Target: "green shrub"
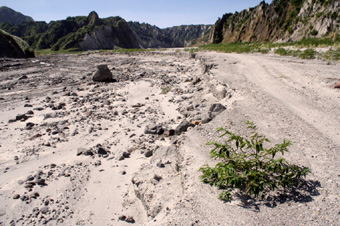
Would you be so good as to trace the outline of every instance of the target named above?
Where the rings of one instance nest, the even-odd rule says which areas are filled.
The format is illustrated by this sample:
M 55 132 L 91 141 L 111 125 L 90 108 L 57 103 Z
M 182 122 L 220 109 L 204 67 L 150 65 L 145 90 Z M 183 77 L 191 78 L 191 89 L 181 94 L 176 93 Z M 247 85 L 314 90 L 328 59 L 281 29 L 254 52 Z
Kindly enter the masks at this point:
M 308 49 L 304 51 L 302 51 L 299 55 L 299 57 L 303 59 L 314 59 L 316 54 L 316 51 L 313 49 Z
M 318 31 L 314 29 L 311 33 L 312 36 L 314 36 L 318 35 Z
M 230 201 L 232 197 L 232 189 L 239 189 L 240 193 L 256 198 L 260 197 L 263 199 L 269 191 L 273 191 L 279 189 L 287 190 L 295 186 L 300 179 L 310 173 L 310 169 L 289 164 L 282 156 L 278 157 L 279 154 L 284 155 L 285 152 L 288 152 L 288 147 L 292 144 L 285 139 L 282 144 L 277 144 L 267 149 L 265 144 L 270 142 L 265 136 L 258 134 L 256 127 L 251 121 L 246 122 L 251 132 L 249 138 L 244 137 L 233 133 L 226 129 L 221 128 L 217 130 L 224 133 L 220 137 L 228 136 L 229 137 L 225 143 L 215 142 L 210 142 L 207 144 L 215 147 L 210 152 L 212 158 L 217 158 L 222 160 L 214 168 L 206 165 L 199 169 L 203 174 L 201 177 L 203 182 L 225 190 L 220 194 L 219 198 L 226 201 Z
M 279 49 L 275 49 L 274 53 L 279 55 L 284 56 L 288 55 L 288 51 L 286 49 L 282 48 L 277 48 Z

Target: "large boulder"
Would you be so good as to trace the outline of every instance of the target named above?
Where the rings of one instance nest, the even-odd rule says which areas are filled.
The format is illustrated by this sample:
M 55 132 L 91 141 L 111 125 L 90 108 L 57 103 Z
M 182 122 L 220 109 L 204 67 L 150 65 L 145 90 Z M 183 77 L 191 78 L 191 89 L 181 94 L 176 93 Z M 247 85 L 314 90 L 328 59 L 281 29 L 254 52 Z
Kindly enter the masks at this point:
M 98 82 L 102 82 L 113 81 L 113 76 L 111 72 L 106 64 L 101 64 L 103 65 L 97 65 L 97 70 L 94 74 L 92 80 Z

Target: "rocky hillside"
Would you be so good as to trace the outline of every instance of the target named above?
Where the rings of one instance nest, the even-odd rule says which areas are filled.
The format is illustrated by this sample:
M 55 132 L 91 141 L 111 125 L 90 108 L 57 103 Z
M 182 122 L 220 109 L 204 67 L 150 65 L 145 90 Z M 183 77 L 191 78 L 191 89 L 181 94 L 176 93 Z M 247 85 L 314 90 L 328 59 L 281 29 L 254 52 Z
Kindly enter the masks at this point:
M 196 40 L 208 34 L 212 26 L 206 25 L 192 25 L 175 27 L 163 29 L 148 24 L 135 22 L 126 22 L 122 17 L 112 17 L 101 19 L 96 12 L 92 12 L 87 16 L 69 17 L 65 20 L 57 21 L 53 21 L 49 23 L 43 22 L 38 22 L 30 21 L 19 24 L 1 23 L 0 28 L 14 35 L 21 37 L 25 40 L 35 49 L 50 49 L 54 50 L 71 49 L 89 50 L 104 49 L 112 49 L 116 47 L 125 48 L 155 48 L 182 47 L 194 44 Z
M 267 5 L 264 1 L 254 8 L 250 8 L 233 14 L 229 13 L 218 19 L 210 34 L 210 43 L 230 42 L 241 41 L 245 42 L 256 41 L 295 41 L 310 37 L 322 37 L 328 35 L 339 35 L 340 19 L 340 1 L 336 0 L 273 0 L 271 4 Z
M 182 47 L 189 46 L 195 44 L 197 40 L 203 37 L 209 33 L 211 29 L 212 25 L 186 25 L 178 26 L 162 29 L 152 25 L 144 23 L 133 22 L 129 22 L 129 25 L 136 35 L 140 44 L 144 48 L 153 48 L 176 47 Z
M 1 23 L 0 28 L 1 28 L 14 35 L 21 37 L 25 40 L 35 49 L 50 49 L 54 50 L 71 49 L 79 49 L 83 50 L 98 49 L 110 49 L 117 45 L 123 48 L 130 48 L 137 47 L 134 37 L 125 20 L 119 17 L 112 17 L 101 20 L 95 12 L 91 12 L 88 16 L 69 17 L 65 20 L 57 21 L 53 21 L 47 24 L 46 22 L 26 22 L 19 25 L 15 25 L 7 23 Z
M 1 7 L 0 8 L 0 23 L 5 22 L 13 24 L 20 24 L 24 22 L 34 21 L 31 17 L 27 16 L 24 15 L 18 12 L 17 12 L 10 8 L 3 6 Z
M 22 58 L 29 57 L 34 57 L 34 52 L 25 41 L 22 40 L 22 39 L 15 36 L 11 35 L 4 31 L 0 29 L 0 57 Z

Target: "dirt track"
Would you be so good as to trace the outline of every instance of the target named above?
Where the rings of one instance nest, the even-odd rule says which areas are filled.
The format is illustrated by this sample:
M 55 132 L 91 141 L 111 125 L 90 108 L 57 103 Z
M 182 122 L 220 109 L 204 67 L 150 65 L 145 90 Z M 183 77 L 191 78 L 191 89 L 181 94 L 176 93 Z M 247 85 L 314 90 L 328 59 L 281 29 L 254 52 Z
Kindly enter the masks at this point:
M 130 225 L 118 217 L 132 216 L 136 225 L 340 225 L 340 219 L 340 129 L 340 90 L 330 87 L 340 79 L 338 62 L 328 62 L 316 60 L 305 60 L 271 55 L 200 53 L 194 58 L 190 58 L 188 53 L 170 51 L 157 53 L 119 54 L 95 54 L 75 56 L 61 55 L 30 60 L 2 62 L 0 99 L 1 103 L 0 190 L 0 224 L 9 225 L 12 221 L 19 225 L 26 224 L 111 225 Z M 287 139 L 294 143 L 286 157 L 290 162 L 311 168 L 312 174 L 307 178 L 308 184 L 289 194 L 273 194 L 271 200 L 261 201 L 249 200 L 245 202 L 237 199 L 228 204 L 218 200 L 219 190 L 201 183 L 198 169 L 203 165 L 216 163 L 209 158 L 209 147 L 204 144 L 217 138 L 216 128 L 223 126 L 233 131 L 244 133 L 247 119 L 255 122 L 260 132 L 266 135 L 274 143 Z M 201 126 L 197 126 L 178 136 L 171 137 L 145 134 L 144 129 L 151 124 L 157 124 L 166 129 L 175 129 L 182 119 L 204 121 L 211 104 L 222 104 L 227 108 Z M 104 61 L 121 82 L 93 84 L 91 77 L 96 65 Z M 46 179 L 47 186 L 36 186 L 30 191 L 23 187 L 30 183 L 25 179 L 38 171 L 42 171 L 41 177 Z M 78 148 L 86 148 L 94 153 L 100 146 L 108 151 L 108 155 L 76 156 Z M 7 122 L 31 109 L 35 112 L 27 121 Z M 27 196 L 28 200 L 12 199 L 16 195 Z M 66 103 L 58 110 L 51 109 L 61 103 Z M 27 128 L 27 122 L 34 123 L 33 129 Z M 121 159 L 125 152 L 129 152 L 129 158 Z M 49 208 L 46 214 L 44 208 L 47 199 Z M 33 198 L 29 197 L 36 192 L 41 196 Z M 20 79 L 24 73 L 28 78 Z M 29 103 L 33 107 L 23 107 Z M 17 184 L 21 179 L 25 184 Z

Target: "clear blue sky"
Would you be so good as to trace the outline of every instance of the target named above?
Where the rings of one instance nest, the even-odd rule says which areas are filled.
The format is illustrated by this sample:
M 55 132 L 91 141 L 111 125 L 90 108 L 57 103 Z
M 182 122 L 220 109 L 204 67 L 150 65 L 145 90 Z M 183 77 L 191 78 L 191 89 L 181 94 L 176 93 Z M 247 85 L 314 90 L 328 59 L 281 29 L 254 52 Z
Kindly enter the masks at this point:
M 93 10 L 97 12 L 100 18 L 105 18 L 111 16 L 120 16 L 129 21 L 134 21 L 145 22 L 162 28 L 187 24 L 214 24 L 219 16 L 220 18 L 224 13 L 239 11 L 258 5 L 262 0 L 171 0 L 0 0 L 0 6 L 6 6 L 31 17 L 37 21 L 46 21 L 66 19 L 69 16 L 86 16 Z M 266 0 L 267 4 L 272 0 Z

